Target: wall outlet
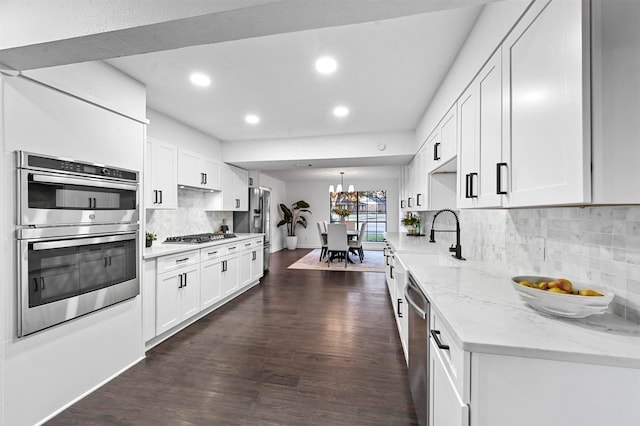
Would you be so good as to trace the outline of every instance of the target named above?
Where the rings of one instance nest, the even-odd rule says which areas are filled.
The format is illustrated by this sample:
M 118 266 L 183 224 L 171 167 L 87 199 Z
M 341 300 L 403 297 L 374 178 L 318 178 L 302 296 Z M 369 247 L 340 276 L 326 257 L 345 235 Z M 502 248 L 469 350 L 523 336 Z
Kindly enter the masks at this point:
M 538 261 L 545 261 L 545 239 L 542 237 L 532 237 L 531 240 L 532 254 L 534 259 Z

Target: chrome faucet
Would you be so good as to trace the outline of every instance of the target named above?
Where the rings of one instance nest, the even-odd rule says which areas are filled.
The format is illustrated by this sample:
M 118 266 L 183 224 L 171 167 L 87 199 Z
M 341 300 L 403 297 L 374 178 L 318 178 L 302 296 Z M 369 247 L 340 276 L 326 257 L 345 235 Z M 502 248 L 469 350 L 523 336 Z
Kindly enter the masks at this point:
M 430 232 L 430 238 L 429 242 L 435 243 L 435 232 L 456 232 L 456 246 L 452 245 L 449 249 L 450 252 L 455 253 L 453 257 L 460 260 L 467 260 L 461 256 L 460 233 L 460 224 L 458 216 L 453 210 L 449 209 L 441 209 L 434 215 L 432 223 L 432 228 Z M 449 212 L 453 214 L 455 218 L 456 222 L 456 230 L 439 230 L 435 229 L 435 222 L 437 217 L 444 212 Z

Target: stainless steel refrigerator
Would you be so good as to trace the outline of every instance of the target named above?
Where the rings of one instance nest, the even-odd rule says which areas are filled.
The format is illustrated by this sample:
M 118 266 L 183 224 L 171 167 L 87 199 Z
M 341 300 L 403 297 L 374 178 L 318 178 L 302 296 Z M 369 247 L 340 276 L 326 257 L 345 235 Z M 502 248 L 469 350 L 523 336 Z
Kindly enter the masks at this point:
M 264 233 L 264 270 L 268 272 L 269 266 L 271 243 L 271 235 L 270 211 L 271 193 L 269 190 L 261 188 L 249 188 L 249 207 L 247 212 L 233 212 L 233 232 L 240 233 Z

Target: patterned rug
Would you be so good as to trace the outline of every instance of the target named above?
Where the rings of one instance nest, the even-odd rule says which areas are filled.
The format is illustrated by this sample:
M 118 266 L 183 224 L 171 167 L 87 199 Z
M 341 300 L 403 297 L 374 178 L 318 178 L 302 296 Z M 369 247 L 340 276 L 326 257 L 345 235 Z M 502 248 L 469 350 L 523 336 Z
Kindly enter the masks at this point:
M 350 257 L 354 263 L 349 263 L 346 268 L 342 262 L 335 260 L 328 267 L 325 256 L 324 260 L 319 262 L 320 254 L 320 249 L 315 249 L 300 259 L 289 266 L 288 269 L 297 269 L 320 270 L 336 271 L 379 272 L 384 273 L 385 261 L 382 251 L 365 251 L 363 262 L 361 264 L 358 255 L 350 254 Z

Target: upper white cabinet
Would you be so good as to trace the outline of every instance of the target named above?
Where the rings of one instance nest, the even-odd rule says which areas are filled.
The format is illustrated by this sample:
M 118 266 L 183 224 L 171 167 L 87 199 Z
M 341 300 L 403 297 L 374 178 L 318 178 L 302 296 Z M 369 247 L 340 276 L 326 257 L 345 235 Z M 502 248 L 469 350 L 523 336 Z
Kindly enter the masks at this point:
M 145 208 L 152 209 L 177 209 L 177 146 L 149 138 L 147 139 L 145 150 L 145 167 L 144 171 L 145 203 Z
M 246 211 L 248 208 L 248 171 L 232 166 L 227 165 L 222 167 L 221 173 L 222 177 L 222 192 L 223 206 L 222 210 Z
M 214 190 L 221 190 L 220 175 L 220 164 L 199 154 L 188 151 L 179 148 L 178 167 L 178 184 L 190 187 Z
M 506 165 L 498 177 L 506 180 L 506 195 L 502 202 L 504 206 L 513 207 L 539 205 L 583 204 L 591 202 L 591 156 L 590 109 L 589 4 L 579 1 L 536 1 L 504 41 L 502 49 L 504 104 L 503 115 L 503 158 Z
M 457 151 L 457 112 L 455 103 L 444 116 L 439 123 L 437 127 L 428 138 L 428 158 L 427 167 L 430 172 L 435 170 L 446 164 L 451 160 L 456 157 Z
M 498 176 L 504 174 L 506 167 L 502 161 L 502 86 L 501 51 L 498 49 L 458 100 L 458 135 L 459 139 L 457 204 L 458 208 L 489 207 L 499 207 L 503 204 L 501 194 L 506 183 L 501 183 Z

